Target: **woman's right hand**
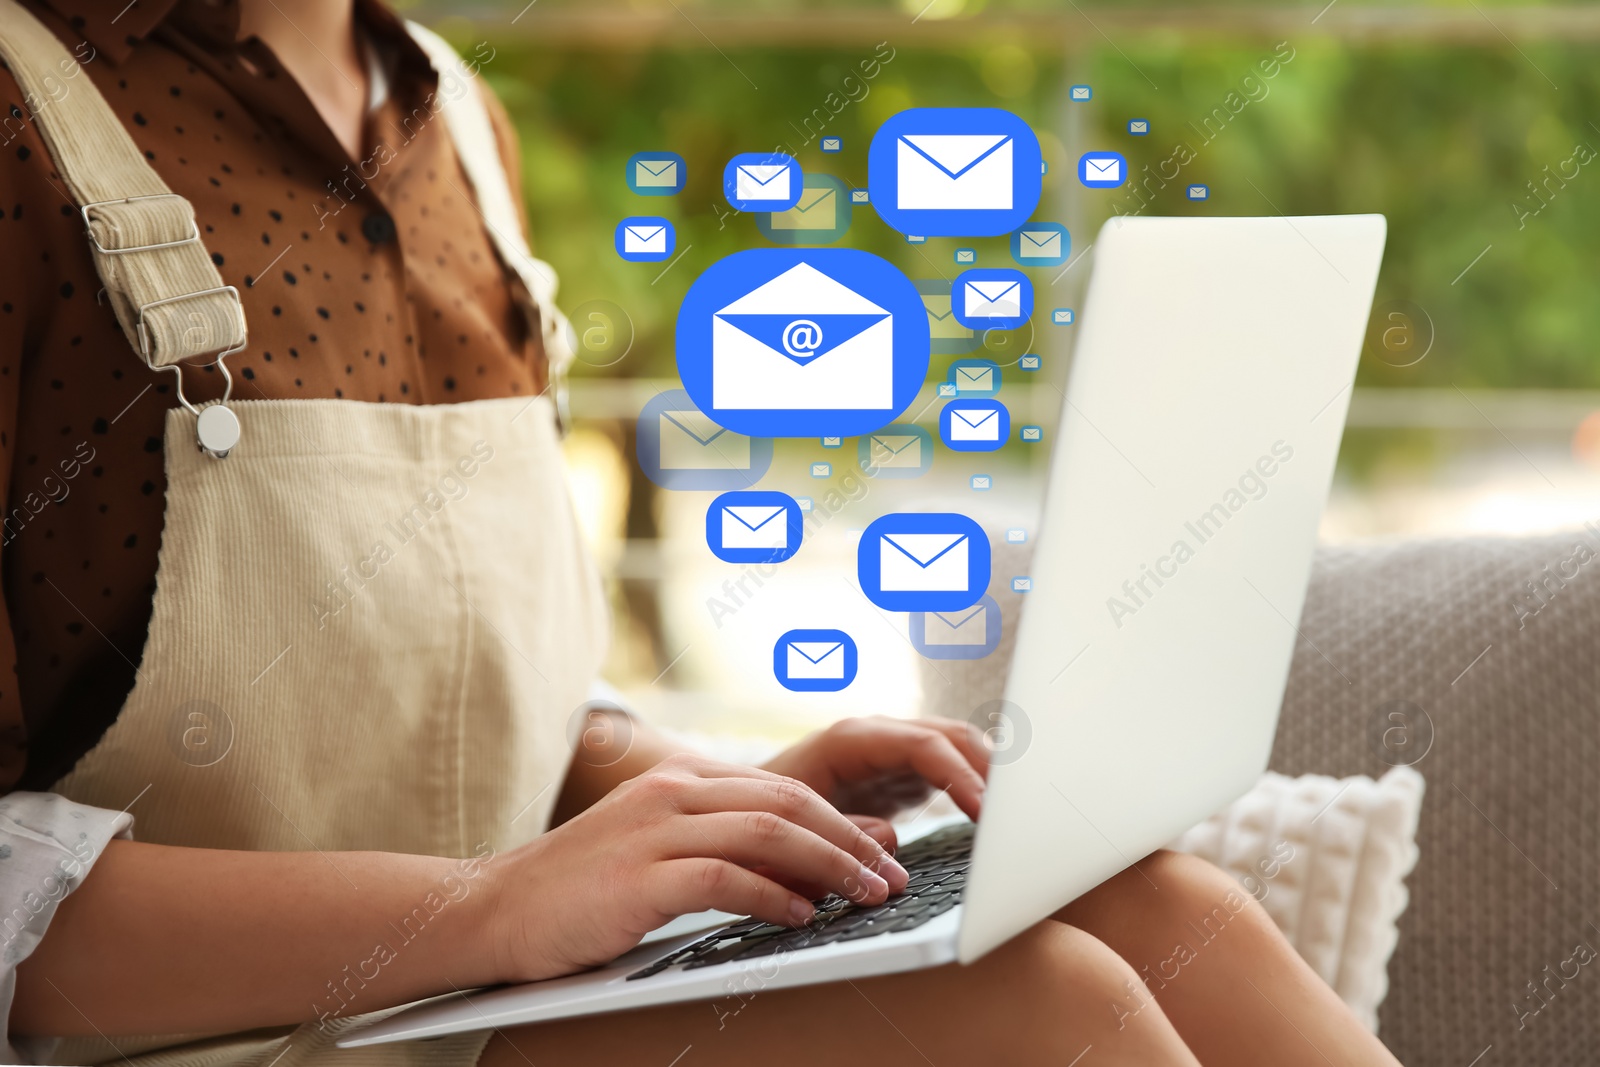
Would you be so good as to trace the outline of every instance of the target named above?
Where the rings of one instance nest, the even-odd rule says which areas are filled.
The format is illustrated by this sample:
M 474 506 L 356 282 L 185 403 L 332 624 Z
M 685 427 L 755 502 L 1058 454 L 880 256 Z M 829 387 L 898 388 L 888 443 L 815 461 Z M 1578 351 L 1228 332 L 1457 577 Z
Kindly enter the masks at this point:
M 802 782 L 758 769 L 681 754 L 622 784 L 589 809 L 510 854 L 494 866 L 493 905 L 488 929 L 495 966 L 503 982 L 525 982 L 563 975 L 609 961 L 675 916 L 710 909 L 749 915 L 778 924 L 798 927 L 813 916 L 811 901 L 788 886 L 813 886 L 861 903 L 874 904 L 905 888 L 907 873 L 873 838 Z

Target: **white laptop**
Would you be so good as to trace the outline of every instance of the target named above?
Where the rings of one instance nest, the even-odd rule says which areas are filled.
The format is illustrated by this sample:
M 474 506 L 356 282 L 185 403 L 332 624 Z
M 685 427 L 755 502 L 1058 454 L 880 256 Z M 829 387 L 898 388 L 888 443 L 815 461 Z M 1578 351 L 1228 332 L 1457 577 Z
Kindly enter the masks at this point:
M 901 896 L 867 909 L 830 897 L 813 925 L 797 931 L 723 917 L 685 917 L 608 966 L 564 978 L 439 998 L 347 1035 L 338 1044 L 351 1047 L 873 975 L 975 960 L 1246 792 L 1265 768 L 1292 655 L 1321 512 L 1329 489 L 1385 239 L 1385 218 L 1370 216 L 1112 219 L 1101 229 L 1058 430 L 1046 501 L 1006 695 L 1016 733 L 1010 759 L 992 766 L 980 823 L 951 824 L 900 849 L 912 881 Z

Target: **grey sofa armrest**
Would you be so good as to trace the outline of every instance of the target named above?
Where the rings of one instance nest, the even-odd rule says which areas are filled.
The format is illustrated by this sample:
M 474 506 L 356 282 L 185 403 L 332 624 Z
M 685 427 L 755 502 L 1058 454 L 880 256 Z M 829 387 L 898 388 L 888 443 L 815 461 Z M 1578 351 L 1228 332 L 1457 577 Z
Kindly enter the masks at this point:
M 1389 969 L 1390 991 L 1380 1013 L 1380 1035 L 1409 1067 L 1463 1067 L 1493 1044 L 1485 1063 L 1571 1064 L 1594 1063 L 1600 1041 L 1600 743 L 1600 531 L 1511 540 L 1427 541 L 1318 551 L 1271 763 L 1280 773 L 1380 774 L 1394 763 L 1411 762 L 1430 782 L 1419 827 L 1420 862 L 1409 881 L 1412 896 Z M 1000 649 L 983 661 L 926 661 L 922 678 L 929 713 L 964 718 L 984 702 L 1001 697 L 1021 596 L 1010 592 L 1010 576 L 1027 573 L 1028 549 L 996 542 L 993 589 L 1007 622 Z

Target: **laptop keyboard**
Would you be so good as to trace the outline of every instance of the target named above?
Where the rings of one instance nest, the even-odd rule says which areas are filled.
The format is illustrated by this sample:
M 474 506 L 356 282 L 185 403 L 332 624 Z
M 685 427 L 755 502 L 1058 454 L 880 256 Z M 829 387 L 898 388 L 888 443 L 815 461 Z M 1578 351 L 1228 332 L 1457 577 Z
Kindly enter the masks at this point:
M 743 960 L 914 929 L 960 904 L 976 825 L 960 823 L 938 830 L 903 847 L 895 856 L 910 876 L 906 890 L 877 905 L 859 906 L 836 894 L 815 902 L 816 914 L 810 922 L 799 928 L 780 926 L 750 918 L 719 929 L 678 950 L 661 957 L 628 977 L 628 981 L 650 977 L 674 967 L 694 969 L 736 960 Z

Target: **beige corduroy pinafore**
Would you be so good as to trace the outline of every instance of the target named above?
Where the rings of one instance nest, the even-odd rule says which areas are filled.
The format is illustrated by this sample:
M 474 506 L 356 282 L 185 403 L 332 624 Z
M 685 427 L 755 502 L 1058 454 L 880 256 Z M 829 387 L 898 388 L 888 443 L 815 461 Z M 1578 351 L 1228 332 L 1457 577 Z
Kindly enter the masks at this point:
M 111 729 L 55 788 L 72 800 L 115 810 L 132 806 L 138 840 L 196 847 L 265 850 L 380 850 L 469 858 L 523 844 L 545 829 L 568 764 L 567 721 L 584 702 L 604 651 L 606 622 L 596 574 L 580 543 L 563 475 L 555 402 L 542 396 L 423 407 L 330 400 L 247 401 L 170 411 L 165 430 L 167 497 L 153 614 L 134 689 Z M 245 346 L 243 312 L 199 241 L 190 204 L 169 192 L 86 78 L 67 96 L 35 111 L 43 136 L 83 213 L 106 291 L 136 350 L 153 371 Z M 330 975 L 327 987 L 305 991 L 318 1023 L 241 1035 L 67 1040 L 55 1052 L 56 1061 L 152 1064 L 466 1064 L 476 1062 L 487 1033 L 357 1050 L 333 1049 L 333 1040 L 367 1009 L 343 975 Z M 555 382 L 569 356 L 549 268 L 529 255 L 478 89 L 444 41 L 415 26 L 412 32 L 440 72 L 470 86 L 442 109 L 493 241 L 539 318 Z M 0 0 L 0 49 L 25 91 L 44 101 L 51 69 L 68 54 L 47 29 L 11 0 Z

